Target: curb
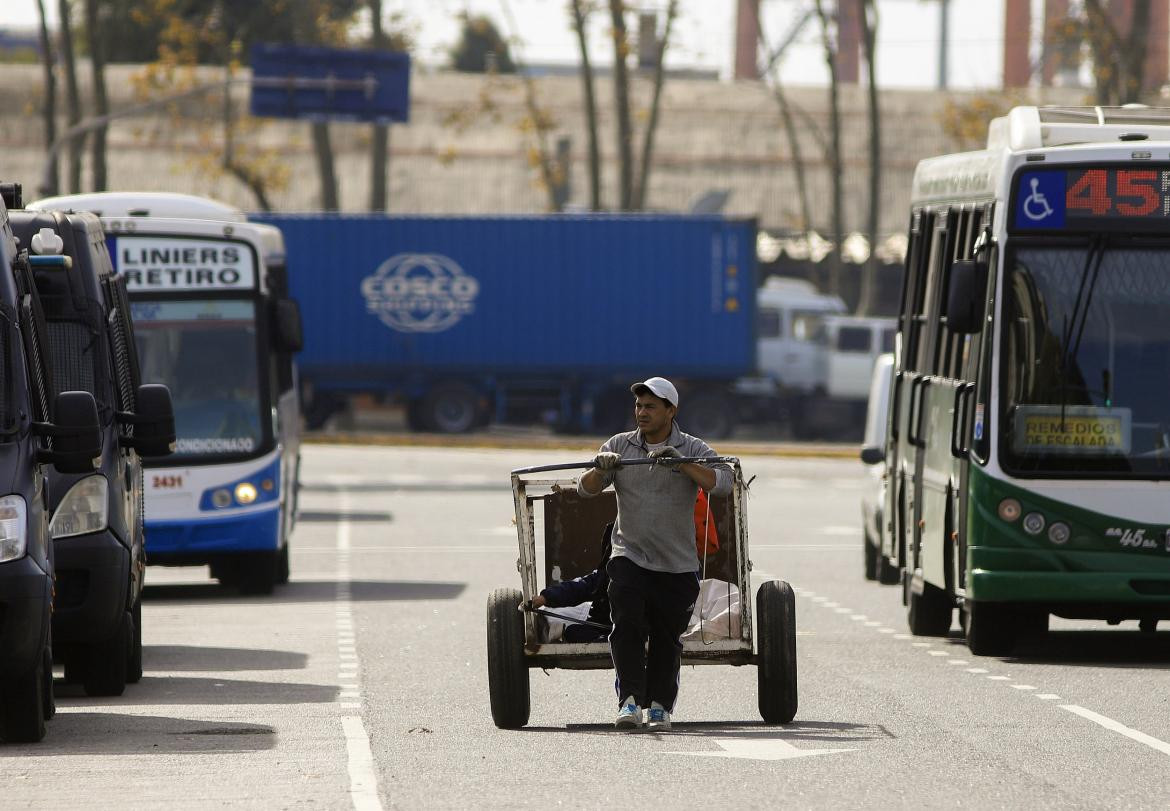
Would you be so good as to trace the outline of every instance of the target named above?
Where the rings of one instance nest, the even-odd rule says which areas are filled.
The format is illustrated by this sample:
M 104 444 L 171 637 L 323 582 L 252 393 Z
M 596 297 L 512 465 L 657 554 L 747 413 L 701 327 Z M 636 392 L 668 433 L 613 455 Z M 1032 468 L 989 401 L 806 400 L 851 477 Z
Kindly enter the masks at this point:
M 303 435 L 302 441 L 307 444 L 356 445 L 386 447 L 434 447 L 451 448 L 565 450 L 593 452 L 604 441 L 604 437 L 563 437 L 479 434 L 451 435 L 419 433 L 310 432 Z M 858 460 L 859 446 L 849 444 L 749 441 L 716 442 L 716 451 L 722 455 L 743 456 L 770 456 L 790 458 L 836 458 Z

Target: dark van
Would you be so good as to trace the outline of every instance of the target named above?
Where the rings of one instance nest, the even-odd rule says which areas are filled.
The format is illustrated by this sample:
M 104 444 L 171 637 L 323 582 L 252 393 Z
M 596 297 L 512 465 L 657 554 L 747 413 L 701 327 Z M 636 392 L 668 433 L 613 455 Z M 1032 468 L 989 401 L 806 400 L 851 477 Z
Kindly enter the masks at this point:
M 87 390 L 96 402 L 101 434 L 101 453 L 97 469 L 83 473 L 49 472 L 49 531 L 55 551 L 56 597 L 52 626 L 55 658 L 64 663 L 66 680 L 82 683 L 87 695 L 121 695 L 127 682 L 136 683 L 142 676 L 141 598 L 146 561 L 143 534 L 143 485 L 141 456 L 169 455 L 176 437 L 169 389 L 160 385 L 141 385 L 128 300 L 122 279 L 114 275 L 100 219 L 89 213 L 14 211 L 9 214 L 19 246 L 28 248 L 34 264 L 32 274 L 43 314 L 53 391 Z M 54 264 L 36 265 L 42 256 L 68 260 Z
M 46 465 L 53 465 L 60 473 L 81 475 L 94 470 L 101 450 L 97 408 L 93 395 L 85 391 L 64 391 L 54 396 L 47 352 L 47 333 L 33 279 L 33 267 L 66 265 L 64 256 L 30 259 L 26 250 L 19 249 L 9 224 L 8 207 L 20 207 L 19 185 L 0 185 L 0 446 L 0 739 L 29 743 L 44 738 L 46 719 L 53 715 L 51 618 L 53 606 L 53 551 L 48 532 L 49 503 Z

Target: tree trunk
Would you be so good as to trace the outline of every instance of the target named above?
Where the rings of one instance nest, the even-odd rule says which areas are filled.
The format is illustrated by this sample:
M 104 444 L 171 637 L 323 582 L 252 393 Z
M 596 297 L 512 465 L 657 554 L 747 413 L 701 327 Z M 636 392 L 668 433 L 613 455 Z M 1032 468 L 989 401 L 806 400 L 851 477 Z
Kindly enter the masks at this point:
M 1151 0 L 1133 0 L 1130 26 L 1119 61 L 1124 67 L 1124 76 L 1119 103 L 1139 102 L 1145 84 L 1144 79 L 1147 52 L 1148 34 L 1150 27 Z
M 654 137 L 659 117 L 661 91 L 664 81 L 664 56 L 669 43 L 672 26 L 678 10 L 678 0 L 670 0 L 667 10 L 663 38 L 658 44 L 655 63 L 653 93 L 649 119 L 644 134 L 639 178 L 633 199 L 633 210 L 642 210 L 645 204 L 652 159 Z
M 834 246 L 826 259 L 828 263 L 828 293 L 840 294 L 841 242 L 844 236 L 842 190 L 842 165 L 840 139 L 839 85 L 836 64 L 835 46 L 830 35 L 830 19 L 824 10 L 823 0 L 816 0 L 816 9 L 820 21 L 824 54 L 829 72 L 830 130 L 830 139 L 828 159 L 831 176 L 832 200 L 832 229 L 831 240 Z
M 619 164 L 619 208 L 623 211 L 631 210 L 633 187 L 632 127 L 629 94 L 629 76 L 627 64 L 629 45 L 624 15 L 625 7 L 623 0 L 609 0 L 615 55 L 614 69 L 615 99 Z
M 335 170 L 334 158 L 328 125 L 325 121 L 314 121 L 311 125 L 312 137 L 320 181 L 321 197 L 321 206 L 324 211 L 339 211 L 339 198 L 338 183 Z
M 863 267 L 857 313 L 862 316 L 871 314 L 876 303 L 877 283 L 877 260 L 875 253 L 877 246 L 880 208 L 881 162 L 881 149 L 880 116 L 876 72 L 876 40 L 878 25 L 878 12 L 875 0 L 855 0 L 860 6 L 860 14 L 867 74 L 869 134 L 869 170 L 868 207 L 866 233 L 870 248 L 869 255 Z
M 588 134 L 590 197 L 590 208 L 594 211 L 601 210 L 600 189 L 600 152 L 598 136 L 596 101 L 594 91 L 594 79 L 589 54 L 585 27 L 586 15 L 581 0 L 572 0 L 571 6 L 574 29 L 577 35 L 581 59 L 581 67 L 586 119 Z
M 71 128 L 81 121 L 81 107 L 72 37 L 71 13 L 69 0 L 58 0 L 58 10 L 60 29 L 60 47 L 65 70 L 67 97 L 67 128 Z M 81 161 L 84 136 L 72 138 L 68 146 L 68 161 L 67 170 L 68 192 L 77 193 L 81 191 Z
M 45 95 L 43 111 L 45 134 L 46 150 L 50 150 L 57 137 L 56 120 L 56 80 L 53 68 L 54 54 L 45 14 L 44 0 L 37 0 L 40 29 L 41 58 L 44 71 L 44 89 Z M 52 196 L 59 194 L 59 173 L 57 160 L 55 155 L 50 158 L 51 163 L 47 173 L 49 186 L 39 191 L 41 195 Z
M 389 139 L 389 126 L 385 124 L 374 124 L 372 128 L 371 153 L 371 182 L 369 207 L 371 211 L 380 212 L 386 210 L 388 197 L 387 182 Z M 372 45 L 375 50 L 384 50 L 386 46 L 386 39 L 382 21 L 382 0 L 370 0 L 369 4 L 373 30 Z
M 109 106 L 104 73 L 106 32 L 99 18 L 98 0 L 86 0 L 85 7 L 88 49 L 90 54 L 94 99 L 94 115 L 99 117 L 108 114 Z M 91 145 L 92 189 L 98 192 L 107 190 L 107 136 L 108 126 L 104 125 L 93 131 Z

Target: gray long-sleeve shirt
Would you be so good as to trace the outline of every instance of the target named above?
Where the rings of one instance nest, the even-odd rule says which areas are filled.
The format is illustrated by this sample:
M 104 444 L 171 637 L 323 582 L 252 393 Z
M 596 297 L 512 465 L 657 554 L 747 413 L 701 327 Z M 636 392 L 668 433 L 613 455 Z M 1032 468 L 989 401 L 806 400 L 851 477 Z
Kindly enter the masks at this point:
M 686 475 L 667 465 L 632 465 L 605 472 L 601 490 L 613 483 L 617 497 L 618 515 L 612 537 L 612 557 L 623 557 L 648 570 L 674 573 L 694 572 L 699 569 L 694 521 L 694 507 L 698 486 Z M 600 451 L 617 453 L 623 459 L 645 459 L 648 455 L 647 445 L 639 430 L 615 435 L 602 445 Z M 667 442 L 684 457 L 711 457 L 717 455 L 702 439 L 684 433 L 673 423 Z M 716 476 L 716 484 L 710 491 L 710 495 L 723 496 L 731 492 L 733 472 L 728 463 L 711 464 Z M 578 492 L 585 497 L 597 495 L 586 490 L 578 479 Z

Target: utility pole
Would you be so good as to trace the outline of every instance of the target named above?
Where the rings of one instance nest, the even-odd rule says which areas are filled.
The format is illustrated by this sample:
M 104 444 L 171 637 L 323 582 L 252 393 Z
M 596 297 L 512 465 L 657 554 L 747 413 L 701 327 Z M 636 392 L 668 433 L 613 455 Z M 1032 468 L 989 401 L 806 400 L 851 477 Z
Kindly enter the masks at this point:
M 938 90 L 946 90 L 948 86 L 949 7 L 950 0 L 939 0 L 940 6 L 939 54 L 938 61 Z

